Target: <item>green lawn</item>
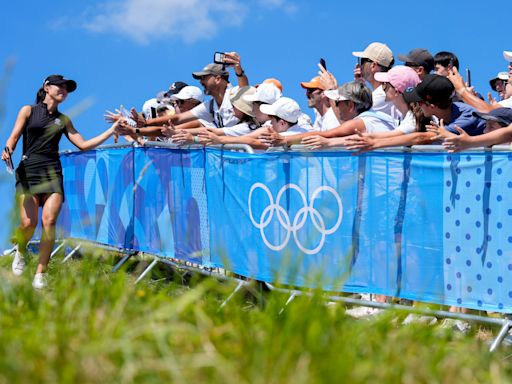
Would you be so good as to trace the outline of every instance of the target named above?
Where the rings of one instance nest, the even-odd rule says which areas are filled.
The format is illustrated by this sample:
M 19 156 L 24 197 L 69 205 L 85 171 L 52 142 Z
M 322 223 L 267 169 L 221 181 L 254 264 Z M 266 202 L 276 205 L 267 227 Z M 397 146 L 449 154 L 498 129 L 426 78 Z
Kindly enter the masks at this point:
M 329 305 L 319 296 L 297 298 L 279 315 L 288 296 L 276 293 L 262 292 L 255 285 L 251 290 L 238 294 L 220 311 L 219 306 L 234 288 L 233 283 L 195 276 L 182 281 L 181 275 L 165 280 L 168 271 L 158 270 L 135 287 L 135 262 L 113 275 L 110 271 L 115 260 L 111 256 L 85 253 L 85 258 L 62 264 L 59 257 L 50 264 L 50 288 L 40 293 L 31 288 L 31 272 L 17 278 L 10 273 L 11 257 L 0 257 L 0 383 L 176 382 L 181 383 L 306 383 L 329 382 L 368 383 L 499 383 L 512 382 L 512 349 L 504 347 L 490 355 L 485 339 L 475 334 L 491 332 L 477 326 L 466 336 L 435 326 L 399 325 L 404 314 L 388 312 L 371 320 L 355 320 L 345 316 L 343 304 Z M 29 267 L 32 271 L 36 265 L 33 260 Z

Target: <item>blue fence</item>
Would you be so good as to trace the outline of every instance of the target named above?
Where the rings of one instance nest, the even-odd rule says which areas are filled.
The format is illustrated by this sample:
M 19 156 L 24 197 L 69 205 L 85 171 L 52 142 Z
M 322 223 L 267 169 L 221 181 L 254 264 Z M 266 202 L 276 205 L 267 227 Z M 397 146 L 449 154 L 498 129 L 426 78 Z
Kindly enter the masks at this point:
M 254 154 L 209 149 L 174 149 L 155 147 L 130 147 L 65 154 L 61 156 L 64 171 L 66 199 L 60 219 L 61 236 L 77 238 L 226 269 L 250 278 L 302 287 L 319 286 L 330 291 L 377 293 L 414 300 L 508 313 L 512 312 L 512 210 L 512 154 L 503 152 L 474 152 L 455 155 L 432 153 L 385 152 L 354 156 L 347 152 L 285 152 Z

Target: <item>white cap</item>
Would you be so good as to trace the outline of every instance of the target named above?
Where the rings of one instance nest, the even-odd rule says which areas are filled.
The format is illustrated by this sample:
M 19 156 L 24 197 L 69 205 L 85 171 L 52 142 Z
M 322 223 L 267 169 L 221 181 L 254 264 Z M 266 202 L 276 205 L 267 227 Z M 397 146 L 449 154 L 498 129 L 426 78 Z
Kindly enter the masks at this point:
M 199 88 L 195 86 L 186 86 L 180 90 L 177 94 L 171 96 L 172 99 L 178 99 L 183 100 L 194 99 L 200 102 L 203 102 L 203 94 L 200 88 Z
M 512 51 L 503 51 L 503 55 L 505 59 L 506 60 L 510 62 L 512 62 Z
M 257 87 L 255 94 L 243 96 L 248 101 L 255 102 L 261 102 L 267 104 L 273 104 L 282 96 L 282 92 L 272 83 L 263 83 Z
M 146 119 L 150 119 L 151 117 L 151 108 L 155 108 L 155 110 L 157 109 L 159 105 L 161 105 L 158 99 L 154 98 L 148 100 L 143 104 L 142 111 Z
M 278 117 L 293 124 L 297 123 L 298 119 L 301 114 L 300 108 L 296 101 L 292 99 L 285 97 L 281 97 L 271 105 L 267 104 L 260 105 L 260 111 L 265 114 Z
M 335 101 L 343 101 L 350 100 L 350 99 L 344 96 L 339 93 L 338 89 L 333 89 L 331 90 L 326 90 L 323 92 L 326 97 Z

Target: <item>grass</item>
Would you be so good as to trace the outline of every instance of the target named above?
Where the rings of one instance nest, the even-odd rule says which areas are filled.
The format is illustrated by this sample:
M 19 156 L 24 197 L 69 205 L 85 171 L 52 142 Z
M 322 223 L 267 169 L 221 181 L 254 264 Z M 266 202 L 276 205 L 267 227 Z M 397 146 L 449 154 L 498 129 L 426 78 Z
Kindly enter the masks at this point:
M 488 345 L 473 334 L 464 336 L 439 327 L 417 325 L 399 326 L 404 314 L 388 312 L 371 320 L 355 320 L 345 316 L 343 304 L 329 305 L 318 295 L 311 298 L 298 297 L 279 315 L 287 297 L 277 293 L 262 292 L 255 286 L 245 293 L 239 293 L 220 311 L 219 306 L 233 288 L 233 284 L 196 276 L 183 283 L 177 273 L 174 280 L 164 279 L 168 271 L 156 271 L 135 287 L 134 263 L 114 274 L 109 272 L 115 260 L 109 255 L 88 254 L 83 258 L 62 265 L 58 259 L 52 261 L 49 273 L 51 286 L 41 293 L 31 288 L 31 272 L 17 278 L 10 273 L 11 256 L 0 258 L 0 383 L 98 383 L 165 382 L 188 383 L 216 382 L 229 383 L 315 383 L 319 382 L 384 383 L 503 383 L 512 381 L 511 350 L 503 347 L 495 354 L 488 353 Z M 29 266 L 30 271 L 36 267 L 34 259 Z

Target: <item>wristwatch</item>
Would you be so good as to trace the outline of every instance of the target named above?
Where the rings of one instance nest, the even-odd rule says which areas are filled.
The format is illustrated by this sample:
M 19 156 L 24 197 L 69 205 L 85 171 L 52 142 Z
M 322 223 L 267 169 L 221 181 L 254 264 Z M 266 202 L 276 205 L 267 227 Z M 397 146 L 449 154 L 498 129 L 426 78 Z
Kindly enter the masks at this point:
M 140 130 L 141 129 L 137 128 L 135 130 L 136 135 L 140 135 Z

